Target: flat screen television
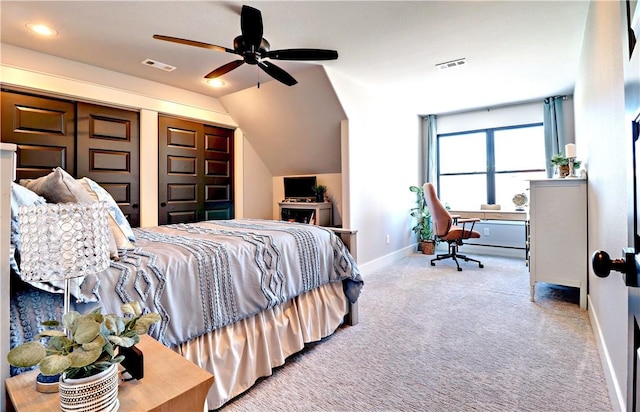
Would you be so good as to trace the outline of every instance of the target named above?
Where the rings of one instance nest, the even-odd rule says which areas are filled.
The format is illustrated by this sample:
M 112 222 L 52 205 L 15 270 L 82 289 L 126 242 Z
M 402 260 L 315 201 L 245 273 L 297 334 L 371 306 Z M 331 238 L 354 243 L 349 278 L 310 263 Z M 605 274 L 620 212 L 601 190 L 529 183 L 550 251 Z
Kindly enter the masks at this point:
M 317 184 L 317 180 L 316 176 L 310 176 L 306 177 L 284 177 L 284 195 L 285 199 L 304 199 L 308 198 L 315 199 L 315 194 L 313 189 Z

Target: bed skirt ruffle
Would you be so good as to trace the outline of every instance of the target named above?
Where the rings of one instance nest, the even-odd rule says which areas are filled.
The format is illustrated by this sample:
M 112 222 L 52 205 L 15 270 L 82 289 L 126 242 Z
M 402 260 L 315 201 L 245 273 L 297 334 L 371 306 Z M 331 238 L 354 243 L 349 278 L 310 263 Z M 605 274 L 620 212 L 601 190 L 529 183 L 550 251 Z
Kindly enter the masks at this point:
M 259 378 L 271 375 L 273 368 L 283 365 L 287 357 L 303 349 L 306 343 L 317 341 L 330 335 L 341 325 L 347 312 L 348 304 L 341 281 L 327 284 L 258 314 L 221 328 L 173 348 L 177 352 L 214 375 L 214 382 L 207 397 L 208 409 L 217 409 L 236 396 L 250 388 Z

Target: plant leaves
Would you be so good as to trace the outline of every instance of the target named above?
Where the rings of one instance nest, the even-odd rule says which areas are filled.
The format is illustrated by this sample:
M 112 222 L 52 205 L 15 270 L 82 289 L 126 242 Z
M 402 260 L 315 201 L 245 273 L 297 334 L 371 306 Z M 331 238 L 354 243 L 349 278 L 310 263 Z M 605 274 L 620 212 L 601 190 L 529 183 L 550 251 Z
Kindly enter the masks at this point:
M 102 349 L 105 344 L 107 341 L 102 334 L 98 334 L 98 336 L 92 341 L 91 342 L 82 344 L 82 348 L 87 351 L 92 351 L 98 349 Z
M 78 323 L 74 334 L 73 339 L 76 343 L 83 344 L 91 342 L 100 334 L 100 324 L 92 319 L 86 319 L 79 323 Z
M 126 337 L 122 336 L 109 336 L 109 341 L 115 345 L 123 347 L 130 347 L 137 343 L 137 341 L 133 338 Z
M 70 366 L 76 368 L 83 367 L 93 363 L 99 358 L 102 353 L 102 348 L 97 349 L 89 351 L 85 350 L 81 347 L 78 347 L 66 357 L 70 359 Z
M 44 358 L 39 364 L 40 370 L 43 375 L 55 375 L 64 371 L 71 366 L 71 361 L 68 356 L 56 355 L 51 355 Z
M 7 361 L 12 365 L 18 367 L 30 367 L 38 364 L 46 355 L 46 351 L 44 347 L 40 342 L 33 341 L 31 342 L 27 342 L 12 349 L 7 355 Z

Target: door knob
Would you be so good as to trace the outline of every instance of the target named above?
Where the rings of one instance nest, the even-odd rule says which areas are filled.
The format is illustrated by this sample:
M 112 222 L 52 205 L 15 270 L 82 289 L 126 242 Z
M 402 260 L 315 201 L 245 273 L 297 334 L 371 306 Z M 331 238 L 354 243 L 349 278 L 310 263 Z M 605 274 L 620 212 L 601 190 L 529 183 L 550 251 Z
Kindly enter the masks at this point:
M 161 202 L 160 205 L 162 207 L 166 207 L 167 203 L 166 205 L 166 202 Z
M 635 253 L 633 248 L 623 248 L 623 252 L 624 258 L 612 260 L 607 252 L 599 250 L 595 251 L 592 257 L 592 265 L 594 272 L 598 277 L 605 278 L 609 275 L 610 271 L 614 270 L 622 273 L 626 286 L 638 287 L 638 268 L 636 262 Z
M 598 250 L 594 252 L 592 259 L 592 266 L 595 273 L 598 277 L 605 278 L 609 275 L 610 271 L 613 270 L 625 273 L 625 269 L 626 263 L 625 259 L 617 259 L 611 260 L 609 254 L 605 251 Z

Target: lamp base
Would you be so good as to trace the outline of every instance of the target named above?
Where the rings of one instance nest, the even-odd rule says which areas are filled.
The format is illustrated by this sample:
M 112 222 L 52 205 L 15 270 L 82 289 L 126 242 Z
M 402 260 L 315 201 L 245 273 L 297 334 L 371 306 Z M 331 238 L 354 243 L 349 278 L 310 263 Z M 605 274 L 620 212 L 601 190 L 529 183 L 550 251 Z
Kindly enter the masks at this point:
M 60 374 L 49 376 L 39 373 L 36 379 L 36 391 L 43 393 L 58 393 L 59 389 L 59 384 Z

